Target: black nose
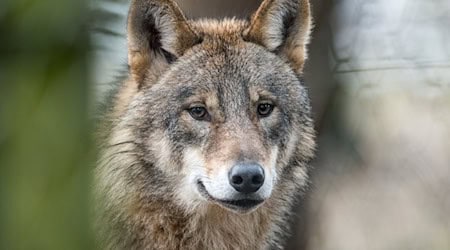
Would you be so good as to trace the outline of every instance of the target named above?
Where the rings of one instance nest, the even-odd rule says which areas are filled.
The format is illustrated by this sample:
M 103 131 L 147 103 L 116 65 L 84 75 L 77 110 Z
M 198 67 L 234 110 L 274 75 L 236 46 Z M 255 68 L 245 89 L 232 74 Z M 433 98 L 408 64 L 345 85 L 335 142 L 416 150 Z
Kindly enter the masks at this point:
M 246 194 L 254 193 L 263 185 L 264 181 L 264 171 L 262 167 L 258 164 L 254 163 L 246 163 L 244 164 L 238 164 L 232 167 L 229 173 L 229 181 L 231 185 L 237 191 Z

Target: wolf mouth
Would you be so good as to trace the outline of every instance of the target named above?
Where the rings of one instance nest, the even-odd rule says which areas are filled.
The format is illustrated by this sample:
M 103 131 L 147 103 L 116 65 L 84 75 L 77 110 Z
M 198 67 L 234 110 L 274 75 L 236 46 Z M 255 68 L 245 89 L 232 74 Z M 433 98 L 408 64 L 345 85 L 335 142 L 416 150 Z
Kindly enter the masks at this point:
M 207 199 L 217 203 L 222 206 L 235 211 L 246 212 L 247 212 L 255 208 L 259 205 L 265 201 L 261 199 L 252 199 L 244 198 L 246 199 L 225 200 L 217 199 L 212 196 L 209 194 L 201 180 L 197 180 L 197 186 L 200 193 L 203 196 Z

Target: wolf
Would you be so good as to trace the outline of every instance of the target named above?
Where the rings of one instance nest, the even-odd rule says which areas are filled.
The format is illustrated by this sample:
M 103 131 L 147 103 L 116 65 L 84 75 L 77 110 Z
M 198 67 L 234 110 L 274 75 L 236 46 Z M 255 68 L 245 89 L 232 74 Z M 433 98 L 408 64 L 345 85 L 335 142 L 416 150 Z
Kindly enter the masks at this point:
M 230 19 L 219 20 L 211 19 L 188 20 L 173 0 L 132 0 L 127 23 L 128 57 L 128 74 L 115 90 L 101 123 L 99 160 L 95 170 L 95 196 L 98 204 L 97 215 L 102 248 L 111 249 L 282 249 L 288 232 L 289 216 L 296 197 L 303 193 L 308 182 L 308 166 L 314 154 L 315 136 L 309 98 L 302 77 L 312 22 L 308 0 L 264 0 L 256 11 L 248 20 Z

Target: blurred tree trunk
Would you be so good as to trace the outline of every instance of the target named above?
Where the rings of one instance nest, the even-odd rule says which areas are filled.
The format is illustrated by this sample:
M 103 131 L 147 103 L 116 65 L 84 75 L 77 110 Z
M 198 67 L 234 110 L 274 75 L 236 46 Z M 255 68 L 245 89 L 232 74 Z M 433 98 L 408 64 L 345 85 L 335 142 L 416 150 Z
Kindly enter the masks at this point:
M 346 0 L 342 1 L 330 1 L 329 25 L 332 36 L 328 43 L 333 72 L 338 87 L 325 112 L 316 160 L 313 164 L 316 168 L 312 180 L 313 185 L 306 213 L 303 217 L 309 220 L 307 232 L 301 234 L 308 239 L 305 249 L 318 250 L 326 249 L 347 250 L 372 249 L 428 249 L 433 250 L 450 249 L 450 187 L 449 183 L 450 149 L 450 90 L 450 34 L 448 29 L 450 21 L 450 1 L 440 0 L 430 1 Z

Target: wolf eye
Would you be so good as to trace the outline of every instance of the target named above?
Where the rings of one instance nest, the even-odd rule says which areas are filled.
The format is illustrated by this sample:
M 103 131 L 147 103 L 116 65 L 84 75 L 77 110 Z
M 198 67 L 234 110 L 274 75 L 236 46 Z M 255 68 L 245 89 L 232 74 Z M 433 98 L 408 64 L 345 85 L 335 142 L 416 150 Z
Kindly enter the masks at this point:
M 198 120 L 207 120 L 209 116 L 209 115 L 205 107 L 197 106 L 195 107 L 191 107 L 193 108 L 188 109 L 189 114 L 195 119 Z
M 258 105 L 257 110 L 259 116 L 262 117 L 266 117 L 270 115 L 273 110 L 274 106 L 272 104 L 268 103 L 262 103 Z

